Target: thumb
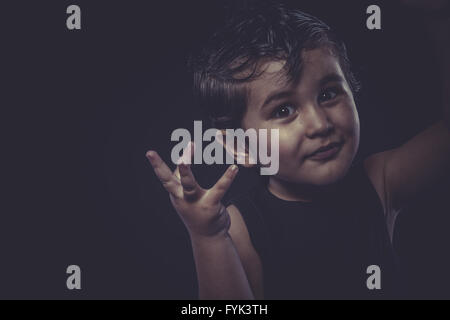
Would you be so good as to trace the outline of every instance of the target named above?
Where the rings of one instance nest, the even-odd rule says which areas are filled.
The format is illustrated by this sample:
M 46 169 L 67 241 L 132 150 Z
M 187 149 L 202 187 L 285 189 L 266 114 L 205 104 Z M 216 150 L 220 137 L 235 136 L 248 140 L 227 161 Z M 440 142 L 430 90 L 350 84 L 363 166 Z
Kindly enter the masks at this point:
M 209 189 L 208 196 L 209 200 L 213 202 L 213 203 L 220 202 L 223 197 L 231 185 L 235 178 L 237 174 L 238 170 L 238 166 L 234 165 L 231 165 L 222 176 L 210 190 Z

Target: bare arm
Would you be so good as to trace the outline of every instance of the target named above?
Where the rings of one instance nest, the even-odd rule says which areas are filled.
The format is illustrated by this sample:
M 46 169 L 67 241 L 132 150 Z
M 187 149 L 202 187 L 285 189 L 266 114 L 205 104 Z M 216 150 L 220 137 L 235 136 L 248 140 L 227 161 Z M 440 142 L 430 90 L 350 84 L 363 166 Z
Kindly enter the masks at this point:
M 198 185 L 188 164 L 180 163 L 175 171 L 171 171 L 155 151 L 148 151 L 147 156 L 163 186 L 168 191 L 171 202 L 188 230 L 191 239 L 199 287 L 199 299 L 255 299 L 238 253 L 229 234 L 231 222 L 230 215 L 221 202 L 223 196 L 230 186 L 237 173 L 237 166 L 231 166 L 211 189 L 204 189 Z
M 448 173 L 450 169 L 450 95 L 450 12 L 447 18 L 434 19 L 429 17 L 425 19 L 425 24 L 435 49 L 435 54 L 440 66 L 443 94 L 442 118 L 438 122 L 417 135 L 400 147 L 387 152 L 385 160 L 386 187 L 391 199 L 391 204 L 394 210 L 402 208 L 413 197 L 418 195 L 427 187 L 432 185 L 444 174 Z M 442 1 L 422 1 L 425 5 L 438 7 Z
M 448 19 L 433 20 L 429 18 L 426 19 L 426 26 L 434 43 L 436 57 L 439 61 L 442 80 L 443 98 L 442 118 L 433 125 L 418 134 L 401 146 L 369 157 L 366 161 L 366 169 L 384 205 L 389 227 L 392 229 L 396 214 L 410 201 L 421 194 L 426 188 L 431 186 L 444 176 L 450 173 L 450 15 Z M 422 1 L 402 0 L 407 4 L 420 6 L 439 5 L 438 1 Z
M 264 299 L 263 280 L 263 269 L 261 260 L 253 245 L 246 225 L 239 210 L 234 206 L 232 205 L 227 207 L 229 213 L 231 218 L 231 226 L 229 232 L 238 253 L 254 296 L 257 299 Z
M 253 246 L 247 228 L 240 212 L 235 206 L 231 205 L 227 209 L 230 219 L 231 224 L 228 233 L 219 236 L 212 239 L 207 239 L 196 237 L 191 237 L 197 270 L 199 285 L 201 299 L 218 299 L 230 297 L 235 297 L 232 299 L 263 299 L 263 287 L 262 264 L 259 256 Z
M 248 280 L 237 251 L 231 238 L 228 233 L 213 238 L 191 237 L 192 244 L 197 273 L 199 289 L 199 299 L 234 299 L 238 300 L 255 299 L 250 286 Z
M 442 176 L 450 172 L 450 133 L 442 121 L 425 130 L 400 147 L 386 152 L 386 184 L 387 192 L 390 196 L 391 200 L 390 204 L 393 210 L 399 210 L 406 205 L 410 200 L 419 195 L 426 188 L 439 181 Z

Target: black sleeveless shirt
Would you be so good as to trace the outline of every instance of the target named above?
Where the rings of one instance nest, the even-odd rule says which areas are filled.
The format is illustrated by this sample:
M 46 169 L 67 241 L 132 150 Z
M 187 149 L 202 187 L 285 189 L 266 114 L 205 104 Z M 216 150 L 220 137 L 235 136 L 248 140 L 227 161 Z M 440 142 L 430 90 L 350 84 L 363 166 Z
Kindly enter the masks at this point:
M 302 202 L 281 200 L 267 190 L 267 183 L 258 186 L 230 202 L 239 209 L 247 226 L 251 240 L 262 261 L 265 299 L 344 299 L 401 298 L 400 283 L 396 260 L 385 221 L 382 204 L 366 173 L 362 161 L 353 165 L 345 177 L 336 183 L 320 202 Z M 368 267 L 376 264 L 380 269 L 381 289 L 368 289 L 367 281 L 374 271 L 367 272 Z

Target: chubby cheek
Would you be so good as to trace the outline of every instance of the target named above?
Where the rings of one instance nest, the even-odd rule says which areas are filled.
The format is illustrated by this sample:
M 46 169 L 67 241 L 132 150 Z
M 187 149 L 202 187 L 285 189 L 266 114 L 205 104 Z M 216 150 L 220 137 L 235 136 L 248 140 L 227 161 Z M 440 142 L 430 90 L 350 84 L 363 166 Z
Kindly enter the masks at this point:
M 301 164 L 301 152 L 302 148 L 301 146 L 304 139 L 304 134 L 300 128 L 291 128 L 287 128 L 279 129 L 279 164 L 280 162 L 279 171 L 279 176 L 289 180 L 293 173 L 298 172 L 299 168 Z
M 333 119 L 337 130 L 339 135 L 345 140 L 347 149 L 346 155 L 347 155 L 353 159 L 354 155 L 355 155 L 358 148 L 359 143 L 360 131 L 360 126 L 358 113 L 355 105 L 353 101 L 349 101 L 349 102 L 341 105 L 337 108 L 333 110 Z
M 299 125 L 292 125 L 287 128 L 283 128 L 279 130 L 279 171 L 277 176 L 283 180 L 312 183 L 327 183 L 343 175 L 350 166 L 358 149 L 360 129 L 358 114 L 354 103 L 349 102 L 328 110 L 329 121 L 333 124 L 335 131 L 329 136 L 333 139 L 345 140 L 345 145 L 337 161 L 332 162 L 327 166 L 318 166 L 312 162 L 303 160 L 305 150 L 304 145 L 307 138 L 303 128 Z
M 267 130 L 266 146 L 262 146 L 263 142 L 258 138 L 258 148 L 264 147 L 265 151 L 269 157 L 273 157 L 272 153 L 278 149 L 278 156 L 279 169 L 277 175 L 283 177 L 289 177 L 294 172 L 298 171 L 299 167 L 299 163 L 302 138 L 303 134 L 300 127 L 292 126 L 286 127 L 273 124 L 273 123 L 263 121 L 257 126 L 252 127 L 258 130 L 263 129 Z M 278 129 L 278 140 L 276 139 L 272 140 L 272 129 Z M 277 149 L 272 143 L 277 141 L 278 147 Z

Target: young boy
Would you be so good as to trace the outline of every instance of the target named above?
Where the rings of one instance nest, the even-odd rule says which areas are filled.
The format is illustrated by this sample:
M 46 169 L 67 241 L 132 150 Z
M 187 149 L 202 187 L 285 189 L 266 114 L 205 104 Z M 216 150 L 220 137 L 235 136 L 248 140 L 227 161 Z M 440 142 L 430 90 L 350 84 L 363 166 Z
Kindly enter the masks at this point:
M 173 174 L 155 151 L 147 151 L 147 156 L 190 234 L 198 277 L 200 299 L 352 298 L 398 297 L 398 277 L 391 243 L 396 215 L 410 198 L 420 195 L 422 190 L 450 168 L 450 139 L 448 110 L 443 119 L 398 148 L 375 154 L 358 163 L 354 162 L 359 143 L 359 120 L 353 94 L 359 89 L 350 69 L 345 47 L 325 24 L 312 16 L 273 3 L 243 12 L 229 21 L 211 40 L 192 62 L 196 92 L 216 128 L 279 129 L 279 171 L 260 186 L 234 200 L 226 207 L 220 202 L 238 172 L 237 166 L 232 165 L 212 188 L 207 190 L 198 185 L 188 164 L 180 163 Z M 448 43 L 442 49 L 445 90 L 448 93 Z M 368 272 L 379 268 L 381 283 L 369 279 Z M 446 111 L 450 107 L 446 98 Z

